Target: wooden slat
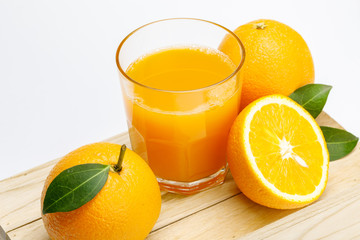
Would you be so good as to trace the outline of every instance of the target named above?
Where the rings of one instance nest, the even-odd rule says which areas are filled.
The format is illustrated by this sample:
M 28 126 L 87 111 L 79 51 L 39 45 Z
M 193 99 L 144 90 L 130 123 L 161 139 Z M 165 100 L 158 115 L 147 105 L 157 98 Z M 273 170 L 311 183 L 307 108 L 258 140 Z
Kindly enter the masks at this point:
M 316 119 L 317 122 L 319 126 L 328 126 L 343 129 L 343 127 L 332 118 L 326 113 L 322 111 Z
M 315 230 L 317 235 L 310 235 L 310 239 L 318 239 L 326 236 L 330 233 L 337 233 L 339 228 L 344 229 L 348 228 L 353 229 L 355 225 L 359 225 L 360 219 L 360 151 L 358 146 L 355 152 L 341 160 L 330 163 L 329 179 L 326 190 L 318 201 L 307 207 L 297 210 L 277 210 L 263 207 L 247 199 L 243 194 L 239 194 L 210 208 L 204 210 L 181 220 L 167 227 L 157 230 L 150 234 L 149 239 L 201 239 L 220 239 L 231 239 L 240 237 L 249 234 L 245 239 L 262 239 L 267 238 L 277 233 L 273 239 L 293 239 L 288 236 L 294 236 L 294 239 L 302 239 L 303 234 L 307 234 L 315 224 L 319 224 L 320 228 Z M 345 215 L 341 212 L 337 213 L 340 215 L 333 216 L 334 220 L 338 220 L 342 222 L 340 224 L 335 221 L 330 222 L 335 226 L 328 227 L 322 224 L 323 218 L 328 218 L 331 214 L 341 210 L 345 210 L 350 214 L 353 210 L 354 215 Z M 185 231 L 185 229 L 198 229 L 195 231 Z M 343 215 L 345 219 L 338 218 Z M 323 214 L 320 219 L 319 214 Z
M 168 193 L 162 193 L 162 208 L 160 216 L 148 239 L 231 239 L 250 234 L 255 230 L 256 235 L 247 235 L 251 238 L 268 237 L 261 231 L 270 227 L 269 231 L 280 227 L 284 219 L 298 219 L 298 217 L 307 216 L 311 218 L 313 211 L 336 211 L 332 208 L 338 207 L 339 203 L 329 204 L 338 196 L 347 196 L 344 189 L 357 187 L 356 177 L 360 175 L 359 156 L 359 149 L 345 159 L 331 163 L 328 187 L 320 200 L 308 207 L 298 210 L 290 210 L 284 211 L 265 208 L 250 201 L 240 193 L 230 175 L 223 185 L 195 195 L 186 197 Z M 56 160 L 55 160 L 24 173 L 0 182 L 0 224 L 12 239 L 34 239 L 48 239 L 40 217 L 40 204 L 39 199 L 43 182 Z M 342 127 L 323 112 L 317 119 L 319 125 Z M 129 143 L 127 134 L 121 134 L 105 141 L 117 143 Z M 351 226 L 344 223 L 343 229 L 355 230 L 359 224 L 351 222 Z M 294 222 L 294 226 L 301 226 L 301 222 Z M 335 234 L 342 234 L 341 229 Z M 283 236 L 279 230 L 279 237 Z M 354 198 L 359 195 L 350 195 Z
M 212 206 L 229 198 L 239 193 L 238 189 L 230 174 L 229 174 L 224 184 L 220 186 L 211 189 L 191 196 L 183 196 L 175 194 L 168 193 L 162 194 L 162 207 L 160 215 L 158 220 L 153 229 L 155 231 L 190 215 Z
M 48 240 L 50 239 L 45 229 L 41 218 L 23 227 L 14 230 L 9 232 L 8 234 L 11 240 L 15 240 L 17 239 L 22 240 L 29 239 L 44 240 Z
M 311 239 L 349 239 L 357 237 L 358 239 L 360 236 L 360 218 L 359 214 L 360 210 L 360 194 L 359 190 L 360 184 L 357 185 L 344 191 L 330 197 L 317 204 L 310 205 L 306 210 L 301 211 L 283 218 L 243 237 L 243 239 Z

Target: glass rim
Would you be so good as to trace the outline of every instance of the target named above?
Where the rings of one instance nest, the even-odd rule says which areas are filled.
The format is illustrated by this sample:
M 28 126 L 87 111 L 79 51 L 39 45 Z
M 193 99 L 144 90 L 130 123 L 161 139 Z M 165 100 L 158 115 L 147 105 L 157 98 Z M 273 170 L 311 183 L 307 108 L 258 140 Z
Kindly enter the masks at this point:
M 120 43 L 117 49 L 116 54 L 116 64 L 121 74 L 128 80 L 133 83 L 142 87 L 156 91 L 162 92 L 175 93 L 187 93 L 200 91 L 208 89 L 225 82 L 229 80 L 235 76 L 239 72 L 241 68 L 244 63 L 245 57 L 245 49 L 243 44 L 239 38 L 234 32 L 223 26 L 214 22 L 206 20 L 194 18 L 167 18 L 165 19 L 157 20 L 146 24 L 139 27 L 134 30 L 127 35 Z M 140 30 L 150 25 L 155 24 L 160 22 L 171 21 L 173 20 L 189 20 L 200 21 L 214 25 L 221 28 L 227 32 L 235 38 L 240 47 L 241 55 L 241 59 L 239 64 L 231 74 L 225 78 L 213 84 L 200 88 L 193 89 L 189 90 L 172 90 L 160 89 L 148 86 L 139 82 L 127 75 L 125 71 L 121 66 L 119 61 L 119 57 L 122 47 L 127 40 L 134 34 Z

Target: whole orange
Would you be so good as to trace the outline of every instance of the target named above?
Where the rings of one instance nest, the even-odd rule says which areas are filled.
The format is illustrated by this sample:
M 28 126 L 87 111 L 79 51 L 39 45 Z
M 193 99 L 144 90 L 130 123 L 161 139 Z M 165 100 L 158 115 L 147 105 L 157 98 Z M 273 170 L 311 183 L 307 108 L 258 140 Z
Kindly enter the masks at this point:
M 282 94 L 287 96 L 301 86 L 314 82 L 314 69 L 313 60 L 309 49 L 303 38 L 294 30 L 290 27 L 277 21 L 264 19 L 260 19 L 243 25 L 237 28 L 234 32 L 241 40 L 245 48 L 246 55 L 244 64 L 240 72 L 243 79 L 243 83 L 241 105 L 241 110 L 253 101 L 263 96 L 274 94 Z M 233 53 L 239 49 L 234 39 L 230 37 L 225 37 L 219 48 L 223 52 L 229 56 L 235 63 L 239 63 L 238 54 Z
M 63 212 L 49 213 L 42 216 L 45 227 L 51 239 L 73 239 L 80 240 L 105 239 L 109 240 L 114 239 L 144 239 L 150 232 L 159 216 L 161 205 L 161 197 L 159 187 L 156 179 L 146 162 L 135 153 L 127 148 L 123 161 L 120 173 L 109 171 L 108 178 L 104 186 L 101 190 L 94 198 L 84 205 L 77 209 L 69 212 Z M 59 161 L 51 171 L 45 182 L 41 197 L 41 205 L 43 202 L 47 188 L 54 178 L 64 170 L 79 164 L 90 163 L 110 164 L 113 165 L 117 163 L 121 146 L 117 144 L 105 143 L 97 143 L 84 146 L 68 154 Z

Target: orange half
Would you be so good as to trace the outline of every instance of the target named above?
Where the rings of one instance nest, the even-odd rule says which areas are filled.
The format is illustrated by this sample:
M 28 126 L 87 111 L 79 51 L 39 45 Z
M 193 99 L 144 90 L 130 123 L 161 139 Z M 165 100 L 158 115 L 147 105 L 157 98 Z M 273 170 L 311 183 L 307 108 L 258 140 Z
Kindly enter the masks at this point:
M 320 128 L 314 119 L 305 109 L 289 98 L 281 95 L 271 95 L 257 100 L 246 107 L 240 114 L 235 121 L 230 132 L 228 144 L 228 162 L 235 181 L 242 192 L 249 198 L 258 203 L 269 207 L 281 209 L 288 209 L 302 207 L 318 199 L 324 190 L 327 182 L 329 161 L 329 156 L 325 140 Z

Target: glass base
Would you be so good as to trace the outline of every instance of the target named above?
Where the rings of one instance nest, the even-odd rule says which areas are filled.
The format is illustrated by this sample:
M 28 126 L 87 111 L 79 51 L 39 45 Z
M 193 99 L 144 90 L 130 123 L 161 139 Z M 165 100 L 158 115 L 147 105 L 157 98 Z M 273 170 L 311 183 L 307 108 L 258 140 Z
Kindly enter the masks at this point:
M 216 186 L 221 185 L 225 180 L 226 175 L 228 171 L 228 166 L 226 163 L 226 166 L 215 173 L 205 178 L 196 181 L 190 182 L 183 182 L 167 180 L 161 178 L 157 178 L 157 180 L 160 186 L 160 190 L 185 195 L 190 195 L 210 188 Z

